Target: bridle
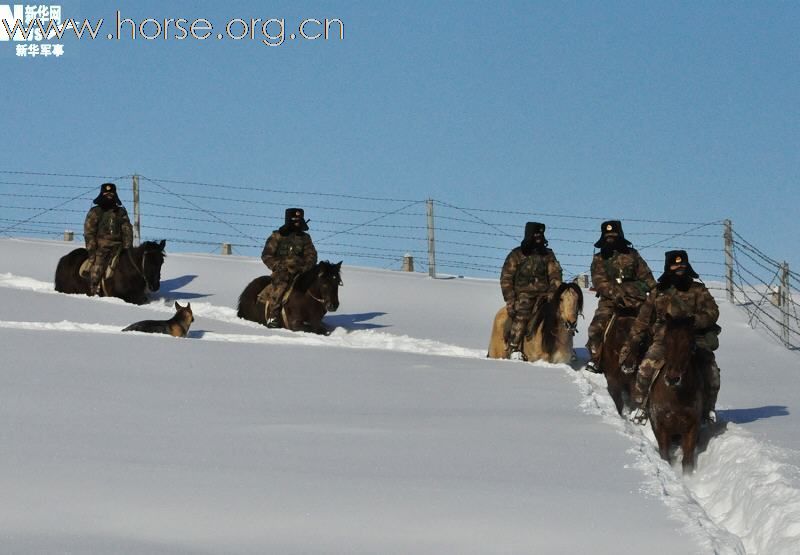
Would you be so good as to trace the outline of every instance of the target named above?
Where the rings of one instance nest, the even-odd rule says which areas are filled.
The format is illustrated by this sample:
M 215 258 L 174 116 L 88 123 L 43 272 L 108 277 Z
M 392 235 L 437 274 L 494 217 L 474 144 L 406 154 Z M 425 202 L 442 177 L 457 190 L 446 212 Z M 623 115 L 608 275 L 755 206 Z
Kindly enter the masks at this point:
M 573 336 L 577 333 L 577 326 L 578 324 L 577 319 L 573 323 L 565 319 L 563 322 L 564 329 L 568 332 Z M 561 296 L 557 299 L 559 307 L 562 299 L 563 295 L 568 289 L 563 292 Z M 579 316 L 583 316 L 582 311 L 578 313 Z
M 143 249 L 142 255 L 141 266 L 141 270 L 140 268 L 133 259 L 131 252 L 132 249 L 128 249 L 127 252 L 128 257 L 132 265 L 143 279 L 149 292 L 153 290 L 145 272 L 145 268 L 147 257 L 147 255 L 161 250 L 162 249 L 154 249 Z
M 309 288 L 306 292 L 307 295 L 317 302 L 324 305 L 326 302 L 324 299 L 316 297 L 312 292 L 311 294 L 311 288 Z M 339 276 L 337 285 L 341 287 L 343 284 L 341 277 Z

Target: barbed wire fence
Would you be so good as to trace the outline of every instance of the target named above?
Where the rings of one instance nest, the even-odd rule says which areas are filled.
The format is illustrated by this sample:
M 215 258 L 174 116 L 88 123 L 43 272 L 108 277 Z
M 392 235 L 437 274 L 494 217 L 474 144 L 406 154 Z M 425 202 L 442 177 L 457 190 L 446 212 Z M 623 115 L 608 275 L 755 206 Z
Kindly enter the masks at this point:
M 520 243 L 527 220 L 546 222 L 548 240 L 561 262 L 566 279 L 587 275 L 601 223 L 609 216 L 459 206 L 440 199 L 390 198 L 169 179 L 135 174 L 107 176 L 0 170 L 0 236 L 23 236 L 83 240 L 83 220 L 103 180 L 116 182 L 121 200 L 130 210 L 137 240 L 167 240 L 170 250 L 260 256 L 266 237 L 283 223 L 284 209 L 295 206 L 305 208 L 320 259 L 343 260 L 349 265 L 396 269 L 413 269 L 435 276 L 467 276 L 497 279 L 507 253 Z M 663 266 L 663 252 L 680 248 L 690 253 L 692 264 L 712 289 L 727 291 L 728 298 L 748 311 L 751 326 L 761 326 L 793 350 L 800 346 L 800 319 L 792 289 L 800 289 L 800 277 L 735 233 L 729 220 L 704 222 L 622 218 L 626 234 L 658 276 Z
M 728 299 L 748 312 L 750 327 L 760 327 L 791 350 L 800 350 L 800 312 L 794 291 L 800 289 L 800 275 L 790 270 L 788 263 L 775 260 L 764 253 L 734 230 L 731 223 L 727 220 L 725 229 L 726 248 L 732 261 L 728 274 Z

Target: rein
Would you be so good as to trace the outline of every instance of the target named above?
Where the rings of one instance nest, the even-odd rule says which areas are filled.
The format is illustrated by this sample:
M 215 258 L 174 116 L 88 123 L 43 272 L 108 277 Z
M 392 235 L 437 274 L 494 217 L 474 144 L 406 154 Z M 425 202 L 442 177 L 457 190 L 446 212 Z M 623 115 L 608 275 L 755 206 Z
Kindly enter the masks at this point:
M 134 260 L 131 251 L 134 249 L 126 249 L 127 256 L 132 265 L 143 279 L 148 290 L 152 291 L 151 286 L 144 272 L 146 260 L 147 255 L 155 251 L 152 250 L 143 249 L 142 256 L 141 270 Z
M 318 298 L 309 291 L 311 290 L 307 290 L 306 293 L 309 296 L 314 300 L 321 304 L 325 304 L 325 301 L 322 299 Z

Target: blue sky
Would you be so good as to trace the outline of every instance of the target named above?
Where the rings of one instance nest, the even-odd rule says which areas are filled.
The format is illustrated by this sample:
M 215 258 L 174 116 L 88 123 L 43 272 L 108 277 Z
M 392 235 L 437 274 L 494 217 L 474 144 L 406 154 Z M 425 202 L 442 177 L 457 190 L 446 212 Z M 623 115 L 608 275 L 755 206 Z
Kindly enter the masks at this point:
M 1 169 L 103 175 L 138 173 L 156 177 L 260 187 L 420 199 L 430 196 L 460 206 L 632 219 L 673 219 L 702 222 L 731 218 L 737 230 L 768 254 L 800 268 L 797 244 L 800 171 L 800 7 L 796 3 L 486 2 L 80 2 L 62 1 L 64 17 L 105 18 L 110 31 L 117 8 L 129 18 L 207 18 L 219 29 L 231 18 L 286 18 L 288 28 L 307 18 L 340 18 L 344 24 L 344 41 L 288 41 L 275 49 L 250 40 L 65 41 L 65 55 L 58 59 L 18 59 L 9 55 L 11 44 L 1 42 L 3 119 L 8 132 L 0 134 Z

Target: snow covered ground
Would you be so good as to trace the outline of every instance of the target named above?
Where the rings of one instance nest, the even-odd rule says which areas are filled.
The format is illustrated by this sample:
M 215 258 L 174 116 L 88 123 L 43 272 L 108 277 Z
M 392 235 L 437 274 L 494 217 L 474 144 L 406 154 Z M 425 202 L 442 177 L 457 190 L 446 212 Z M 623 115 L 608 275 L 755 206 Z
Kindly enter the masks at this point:
M 169 255 L 162 272 L 162 289 L 149 306 L 54 293 L 51 278 L 58 258 L 76 245 L 47 241 L 0 239 L 0 439 L 3 445 L 0 460 L 0 551 L 7 553 L 726 553 L 800 553 L 800 438 L 797 433 L 800 390 L 800 358 L 749 326 L 744 312 L 720 299 L 723 331 L 718 359 L 724 374 L 718 409 L 724 423 L 699 456 L 697 472 L 689 478 L 659 459 L 651 431 L 618 417 L 605 390 L 604 378 L 565 366 L 485 360 L 491 318 L 501 301 L 496 280 L 444 279 L 344 266 L 340 311 L 325 318 L 338 329 L 328 338 L 268 329 L 235 318 L 235 301 L 244 284 L 265 270 L 258 259 L 201 255 Z M 187 340 L 118 331 L 136 320 L 170 317 L 174 300 L 191 301 L 196 320 Z M 589 295 L 576 346 L 582 346 L 595 302 Z

